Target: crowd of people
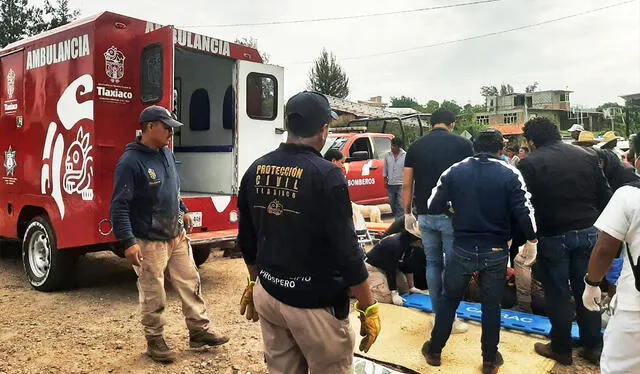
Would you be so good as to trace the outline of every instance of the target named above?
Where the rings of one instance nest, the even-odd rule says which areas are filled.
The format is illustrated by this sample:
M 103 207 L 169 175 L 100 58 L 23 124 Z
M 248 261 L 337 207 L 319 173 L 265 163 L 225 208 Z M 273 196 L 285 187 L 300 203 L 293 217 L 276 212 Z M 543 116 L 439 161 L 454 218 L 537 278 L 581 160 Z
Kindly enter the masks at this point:
M 551 322 L 550 344 L 535 343 L 534 352 L 565 365 L 572 365 L 571 323 L 577 319 L 582 347 L 579 355 L 600 366 L 603 373 L 640 372 L 640 359 L 635 342 L 640 336 L 640 243 L 634 239 L 640 228 L 640 182 L 632 167 L 619 159 L 610 135 L 605 146 L 595 149 L 584 130 L 574 136 L 578 146 L 563 143 L 557 126 L 542 116 L 529 120 L 523 128 L 527 146 L 506 149 L 502 135 L 498 130 L 483 130 L 473 142 L 454 133 L 456 115 L 441 108 L 432 114 L 432 130 L 405 150 L 397 139 L 385 160 L 385 178 L 396 219 L 381 242 L 365 254 L 354 229 L 353 214 L 341 153 L 320 155 L 328 135 L 328 123 L 336 117 L 324 95 L 302 91 L 286 102 L 287 142 L 254 162 L 242 178 L 238 199 L 240 214 L 238 241 L 249 274 L 239 310 L 250 321 L 260 321 L 266 364 L 270 373 L 352 373 L 354 334 L 349 322 L 350 296 L 356 299 L 354 307 L 360 320 L 360 351 L 368 352 L 380 333 L 379 301 L 402 305 L 404 293 L 426 293 L 418 284 L 426 285 L 435 311 L 435 325 L 421 351 L 429 365 L 440 366 L 449 334 L 466 332 L 469 326 L 456 318 L 456 311 L 472 280 L 478 285 L 482 308 L 482 372 L 496 374 L 505 361 L 499 350 L 501 306 L 510 262 L 515 268 L 518 307 L 531 310 L 532 268 L 544 291 L 544 310 Z M 167 148 L 173 129 L 181 126 L 164 107 L 149 107 L 141 113 L 142 135 L 128 147 L 117 166 L 111 213 L 115 233 L 137 274 L 144 331 L 148 344 L 147 354 L 156 361 L 169 362 L 176 358 L 164 340 L 165 276 L 174 284 L 182 301 L 192 347 L 225 344 L 230 338 L 212 332 L 201 292 L 199 275 L 191 257 L 187 234 L 194 223 L 179 194 L 180 185 L 173 156 Z M 611 316 L 603 341 L 601 330 L 602 291 L 616 291 L 607 308 Z M 276 196 L 265 193 L 264 184 L 291 192 Z M 416 272 L 411 259 L 422 257 L 427 270 Z M 618 286 L 605 288 L 603 278 Z M 144 171 L 154 169 L 163 173 L 151 175 Z M 285 173 L 294 167 L 299 173 Z

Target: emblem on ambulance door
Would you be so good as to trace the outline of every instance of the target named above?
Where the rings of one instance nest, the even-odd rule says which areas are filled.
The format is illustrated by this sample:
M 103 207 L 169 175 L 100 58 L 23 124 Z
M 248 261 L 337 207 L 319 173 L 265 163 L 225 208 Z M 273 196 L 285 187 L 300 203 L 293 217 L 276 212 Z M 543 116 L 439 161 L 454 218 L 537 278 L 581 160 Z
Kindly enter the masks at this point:
M 11 69 L 9 69 L 7 76 L 7 92 L 9 99 L 13 99 L 13 95 L 15 91 L 15 80 L 16 76 L 15 72 Z
M 267 213 L 274 215 L 279 216 L 283 214 L 283 206 L 278 200 L 274 200 L 268 205 L 267 209 Z
M 114 46 L 112 46 L 104 53 L 105 61 L 105 69 L 106 75 L 110 78 L 112 83 L 119 83 L 124 74 L 124 66 L 125 57 L 123 53 Z
M 6 169 L 6 175 L 8 176 L 12 176 L 14 175 L 14 171 L 17 165 L 15 158 L 15 156 L 16 152 L 12 150 L 12 146 L 9 146 L 9 150 L 4 153 L 5 155 L 5 159 L 4 166 Z

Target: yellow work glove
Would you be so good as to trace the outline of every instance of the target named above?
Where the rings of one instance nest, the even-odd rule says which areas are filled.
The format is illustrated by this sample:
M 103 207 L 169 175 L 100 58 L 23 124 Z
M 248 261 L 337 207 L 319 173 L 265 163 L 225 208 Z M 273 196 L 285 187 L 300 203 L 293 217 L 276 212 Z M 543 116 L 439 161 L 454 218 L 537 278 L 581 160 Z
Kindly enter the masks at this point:
M 245 315 L 247 320 L 253 320 L 254 323 L 260 319 L 257 312 L 255 309 L 253 299 L 253 288 L 256 283 L 253 281 L 248 280 L 248 284 L 243 293 L 240 303 L 240 314 Z
M 359 318 L 361 322 L 360 334 L 363 338 L 360 343 L 359 347 L 360 351 L 367 353 L 376 340 L 379 334 L 381 327 L 378 309 L 379 310 L 378 302 L 376 300 L 373 305 L 369 306 L 365 311 L 360 310 L 359 307 L 358 302 L 355 303 L 355 308 L 359 315 Z

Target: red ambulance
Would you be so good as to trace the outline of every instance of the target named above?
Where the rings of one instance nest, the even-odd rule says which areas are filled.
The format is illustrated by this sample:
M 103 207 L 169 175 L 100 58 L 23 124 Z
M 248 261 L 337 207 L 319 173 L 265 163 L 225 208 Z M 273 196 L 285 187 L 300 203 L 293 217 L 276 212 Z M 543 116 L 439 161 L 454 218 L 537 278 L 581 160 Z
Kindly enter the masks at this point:
M 277 147 L 283 132 L 283 68 L 264 64 L 257 50 L 218 39 L 109 12 L 105 12 L 11 44 L 0 51 L 0 190 L 0 238 L 21 240 L 24 268 L 30 282 L 35 289 L 46 291 L 62 288 L 70 278 L 78 253 L 115 249 L 109 211 L 115 164 L 127 145 L 139 134 L 138 115 L 145 106 L 158 105 L 170 108 L 185 125 L 175 133 L 172 144 L 177 159 L 184 201 L 194 217 L 195 227 L 191 236 L 196 261 L 204 262 L 211 246 L 235 242 L 238 217 L 236 199 L 240 179 L 247 168 L 256 158 Z

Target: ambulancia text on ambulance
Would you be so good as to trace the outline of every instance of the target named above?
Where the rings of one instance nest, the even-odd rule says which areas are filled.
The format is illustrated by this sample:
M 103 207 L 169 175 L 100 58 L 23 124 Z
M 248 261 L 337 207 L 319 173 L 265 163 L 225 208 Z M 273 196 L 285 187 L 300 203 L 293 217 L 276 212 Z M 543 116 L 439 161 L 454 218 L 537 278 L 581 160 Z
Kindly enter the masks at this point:
M 194 217 L 195 228 L 191 236 L 196 262 L 204 262 L 212 245 L 233 243 L 236 237 L 238 216 L 236 202 L 239 180 L 248 166 L 258 157 L 277 147 L 283 133 L 283 68 L 264 64 L 257 50 L 210 37 L 112 13 L 105 12 L 14 43 L 0 50 L 0 157 L 0 238 L 21 240 L 24 266 L 31 285 L 38 290 L 48 291 L 62 288 L 71 275 L 78 253 L 115 249 L 109 211 L 115 165 L 127 144 L 133 141 L 140 130 L 137 117 L 145 106 L 160 105 L 170 109 L 185 126 L 176 131 L 172 143 L 181 180 L 183 200 Z

